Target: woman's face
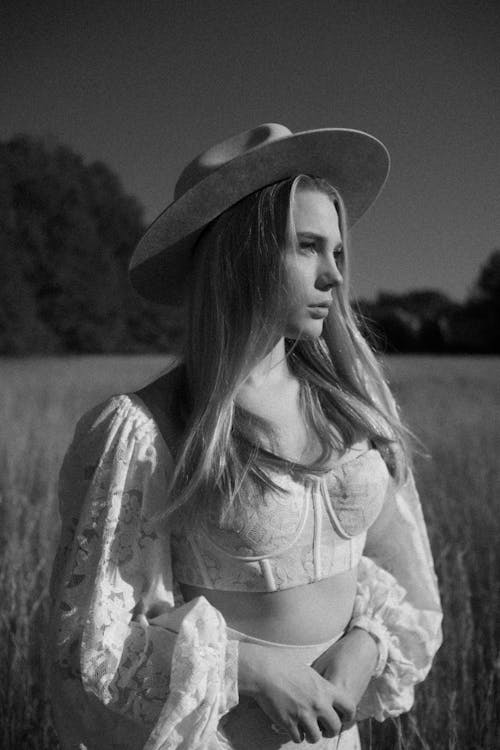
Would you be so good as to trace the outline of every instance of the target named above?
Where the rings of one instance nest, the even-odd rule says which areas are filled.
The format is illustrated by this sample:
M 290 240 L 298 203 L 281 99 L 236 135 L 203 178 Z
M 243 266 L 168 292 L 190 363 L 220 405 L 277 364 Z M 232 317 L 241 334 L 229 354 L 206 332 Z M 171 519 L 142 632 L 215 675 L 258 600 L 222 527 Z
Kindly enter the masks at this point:
M 337 211 L 330 197 L 323 193 L 307 188 L 298 188 L 292 208 L 293 225 L 296 233 L 296 248 L 292 245 L 286 248 L 285 263 L 288 291 L 288 306 L 285 335 L 288 338 L 315 338 L 321 335 L 324 322 L 332 302 L 332 291 L 335 286 L 342 283 L 343 279 L 339 269 L 343 258 L 343 248 Z

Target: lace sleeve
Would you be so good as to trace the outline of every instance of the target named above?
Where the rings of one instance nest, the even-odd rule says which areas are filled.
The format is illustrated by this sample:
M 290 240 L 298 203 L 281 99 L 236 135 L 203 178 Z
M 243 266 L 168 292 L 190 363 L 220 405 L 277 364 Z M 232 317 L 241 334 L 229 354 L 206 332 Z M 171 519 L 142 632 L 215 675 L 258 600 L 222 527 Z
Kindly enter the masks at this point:
M 397 487 L 394 483 L 386 498 L 382 512 L 368 531 L 364 554 L 359 568 L 357 593 L 350 627 L 361 627 L 371 633 L 379 645 L 379 659 L 375 674 L 359 706 L 358 718 L 374 717 L 381 721 L 390 716 L 396 716 L 411 709 L 414 698 L 414 685 L 425 678 L 442 640 L 441 624 L 442 612 L 436 575 L 424 517 L 413 475 L 411 470 L 403 486 Z M 377 394 L 367 374 L 357 362 L 367 392 L 378 406 L 397 415 L 398 409 L 389 387 L 384 382 L 381 394 Z M 391 456 L 389 451 L 386 459 L 390 469 Z
M 87 414 L 80 423 L 62 466 L 60 477 L 61 542 L 56 556 L 51 583 L 52 605 L 51 640 L 54 657 L 52 693 L 56 723 L 68 745 L 136 747 L 139 742 L 150 750 L 169 738 L 169 748 L 177 748 L 182 741 L 194 748 L 216 729 L 219 718 L 237 703 L 236 675 L 237 642 L 228 640 L 223 617 L 203 598 L 175 607 L 168 533 L 162 531 L 154 518 L 166 500 L 166 481 L 173 462 L 163 441 L 147 413 L 128 396 L 120 396 Z
M 358 574 L 358 585 L 351 627 L 361 627 L 370 632 L 379 643 L 381 658 L 379 666 L 359 706 L 358 719 L 373 716 L 381 722 L 389 716 L 396 716 L 411 709 L 414 698 L 414 685 L 425 678 L 431 666 L 434 656 L 442 641 L 441 626 L 442 614 L 438 589 L 429 542 L 420 504 L 412 474 L 406 484 L 387 498 L 383 511 L 368 533 L 367 541 Z

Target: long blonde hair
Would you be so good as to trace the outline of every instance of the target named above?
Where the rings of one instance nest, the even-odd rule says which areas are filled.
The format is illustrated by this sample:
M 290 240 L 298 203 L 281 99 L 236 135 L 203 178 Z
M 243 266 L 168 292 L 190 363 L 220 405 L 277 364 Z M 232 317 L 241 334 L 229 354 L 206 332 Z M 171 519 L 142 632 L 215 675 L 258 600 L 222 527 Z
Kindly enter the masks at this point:
M 261 360 L 283 335 L 286 313 L 285 248 L 296 241 L 292 212 L 296 191 L 305 188 L 328 194 L 337 211 L 345 251 L 342 266 L 343 283 L 334 288 L 332 306 L 319 339 L 284 340 L 288 363 L 301 385 L 303 414 L 320 439 L 324 450 L 313 466 L 293 465 L 297 471 L 320 471 L 334 452 L 342 452 L 363 435 L 391 457 L 391 470 L 399 481 L 406 474 L 408 459 L 406 433 L 386 385 L 378 361 L 360 333 L 349 300 L 349 255 L 347 251 L 346 213 L 339 194 L 325 180 L 301 174 L 260 189 L 227 210 L 206 229 L 195 249 L 188 323 L 183 355 L 185 371 L 183 412 L 185 429 L 175 452 L 176 464 L 171 483 L 168 515 L 182 509 L 193 513 L 218 505 L 221 518 L 249 490 L 279 489 L 272 479 L 268 468 L 289 469 L 289 462 L 263 447 L 262 434 L 272 437 L 272 426 L 236 404 L 236 394 L 255 364 Z

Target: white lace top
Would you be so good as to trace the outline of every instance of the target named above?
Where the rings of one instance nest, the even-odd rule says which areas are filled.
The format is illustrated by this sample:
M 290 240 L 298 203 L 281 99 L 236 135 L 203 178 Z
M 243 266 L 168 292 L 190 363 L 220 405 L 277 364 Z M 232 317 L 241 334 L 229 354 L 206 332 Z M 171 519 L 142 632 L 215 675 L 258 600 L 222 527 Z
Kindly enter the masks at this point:
M 61 540 L 55 560 L 51 584 L 52 616 L 49 635 L 53 659 L 51 683 L 55 721 L 63 748 L 173 750 L 177 748 L 221 748 L 216 730 L 220 718 L 237 704 L 237 642 L 228 638 L 223 616 L 202 597 L 186 604 L 175 593 L 169 531 L 161 531 L 153 516 L 164 508 L 167 480 L 173 461 L 158 428 L 140 398 L 121 394 L 92 409 L 79 422 L 60 474 Z M 377 672 L 359 706 L 358 717 L 374 716 L 379 720 L 405 712 L 412 706 L 414 684 L 425 678 L 441 639 L 441 611 L 428 540 L 412 478 L 385 506 L 368 532 L 365 549 L 358 570 L 358 590 L 350 626 L 366 627 L 379 642 L 380 656 Z
M 284 492 L 268 488 L 258 502 L 249 502 L 232 511 L 222 525 L 217 513 L 210 513 L 197 524 L 196 528 L 173 530 L 171 538 L 173 573 L 177 581 L 210 589 L 240 591 L 276 591 L 318 581 L 355 567 L 359 564 L 366 540 L 367 530 L 376 519 L 394 483 L 380 452 L 368 450 L 320 475 L 308 474 L 294 477 L 283 472 L 273 472 L 273 480 Z

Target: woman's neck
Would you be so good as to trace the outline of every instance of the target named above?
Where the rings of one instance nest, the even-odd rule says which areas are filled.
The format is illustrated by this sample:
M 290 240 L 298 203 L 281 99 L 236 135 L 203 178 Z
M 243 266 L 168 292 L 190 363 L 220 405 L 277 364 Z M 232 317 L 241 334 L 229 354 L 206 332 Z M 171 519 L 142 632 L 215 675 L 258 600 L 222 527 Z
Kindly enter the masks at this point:
M 286 355 L 284 338 L 281 338 L 273 348 L 254 366 L 244 382 L 243 387 L 246 388 L 255 389 L 276 384 L 289 379 L 291 374 Z

